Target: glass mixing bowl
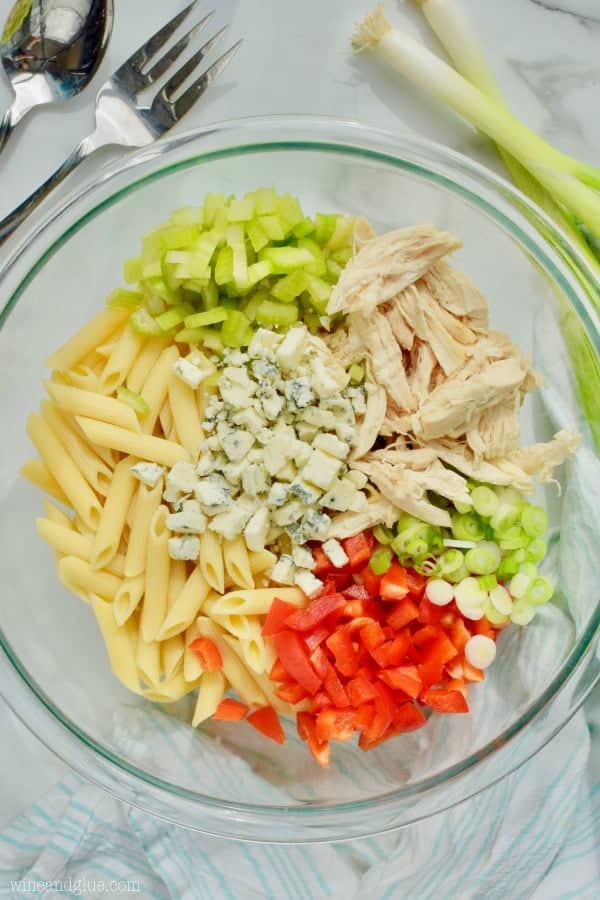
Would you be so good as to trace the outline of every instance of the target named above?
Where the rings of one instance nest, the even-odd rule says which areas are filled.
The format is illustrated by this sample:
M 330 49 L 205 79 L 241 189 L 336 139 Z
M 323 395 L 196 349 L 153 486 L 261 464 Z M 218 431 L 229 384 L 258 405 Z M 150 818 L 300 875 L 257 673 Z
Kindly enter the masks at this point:
M 116 796 L 155 815 L 202 832 L 250 840 L 294 842 L 347 839 L 394 829 L 459 803 L 510 773 L 544 746 L 574 713 L 600 675 L 597 647 L 600 612 L 595 545 L 599 482 L 591 441 L 570 381 L 571 366 L 559 325 L 588 338 L 593 354 L 600 348 L 599 323 L 571 266 L 586 266 L 550 223 L 502 180 L 456 153 L 423 141 L 392 136 L 351 123 L 300 117 L 229 121 L 174 138 L 129 157 L 104 172 L 27 232 L 2 273 L 0 333 L 2 450 L 0 464 L 0 553 L 2 580 L 0 615 L 0 690 L 9 705 L 36 736 L 78 772 Z M 366 755 L 354 746 L 336 744 L 331 771 L 320 770 L 288 724 L 289 739 L 282 748 L 257 736 L 250 728 L 220 723 L 197 732 L 187 725 L 190 700 L 170 708 L 155 706 L 128 693 L 111 675 L 91 611 L 58 583 L 52 553 L 37 537 L 33 521 L 42 508 L 39 493 L 17 476 L 17 468 L 33 453 L 25 434 L 25 419 L 43 397 L 44 359 L 102 305 L 108 292 L 121 282 L 122 260 L 137 253 L 140 237 L 177 207 L 201 202 L 206 192 L 240 193 L 265 184 L 298 195 L 306 209 L 366 215 L 378 231 L 430 220 L 460 236 L 464 243 L 454 262 L 474 278 L 488 298 L 493 326 L 508 332 L 547 375 L 547 388 L 526 403 L 523 413 L 523 440 L 544 439 L 566 422 L 575 422 L 583 432 L 583 447 L 561 474 L 562 494 L 551 485 L 544 493 L 553 521 L 549 567 L 558 584 L 557 596 L 526 629 L 512 627 L 501 635 L 498 658 L 482 684 L 473 688 L 471 715 L 433 717 L 424 729 L 395 739 Z

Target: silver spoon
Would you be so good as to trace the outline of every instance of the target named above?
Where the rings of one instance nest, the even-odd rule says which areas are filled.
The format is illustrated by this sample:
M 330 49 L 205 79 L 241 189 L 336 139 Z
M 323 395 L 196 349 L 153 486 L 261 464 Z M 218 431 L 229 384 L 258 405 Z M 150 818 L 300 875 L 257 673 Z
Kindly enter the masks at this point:
M 113 19 L 113 0 L 17 0 L 9 15 L 0 39 L 0 57 L 15 94 L 14 102 L 0 121 L 0 151 L 17 123 L 35 106 L 56 102 L 64 102 L 82 91 L 93 77 L 102 59 L 112 31 Z

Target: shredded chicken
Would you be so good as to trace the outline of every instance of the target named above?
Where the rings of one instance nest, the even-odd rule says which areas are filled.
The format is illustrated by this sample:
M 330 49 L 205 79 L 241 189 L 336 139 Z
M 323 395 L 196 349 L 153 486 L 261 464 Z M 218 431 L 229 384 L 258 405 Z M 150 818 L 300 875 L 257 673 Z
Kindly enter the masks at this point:
M 422 276 L 434 262 L 461 246 L 461 242 L 457 238 L 430 225 L 421 225 L 389 232 L 364 244 L 355 256 L 351 264 L 345 268 L 331 294 L 327 309 L 329 315 L 343 311 L 361 310 L 368 312 L 395 296 Z
M 410 390 L 419 403 L 423 402 L 430 392 L 433 373 L 436 366 L 436 359 L 432 350 L 428 343 L 418 342 L 412 355 L 412 363 L 411 370 L 407 378 Z
M 450 527 L 451 521 L 448 512 L 432 504 L 426 497 L 427 483 L 428 479 L 425 472 L 417 472 L 398 466 L 392 466 L 384 462 L 359 460 L 351 463 L 351 467 L 366 474 L 390 503 L 402 510 L 433 525 Z M 433 473 L 432 478 L 439 487 L 447 478 L 440 478 L 439 472 Z
M 579 446 L 581 439 L 579 434 L 572 429 L 566 429 L 558 432 L 549 443 L 538 443 L 511 453 L 508 458 L 509 462 L 519 467 L 529 475 L 534 476 L 541 482 L 548 482 L 552 477 L 554 468 L 562 464 Z
M 520 428 L 518 419 L 521 400 L 519 392 L 515 391 L 513 395 L 495 406 L 484 409 L 466 436 L 467 442 L 474 454 L 476 460 L 491 459 L 504 456 L 519 447 Z
M 430 292 L 442 308 L 446 310 L 453 315 L 459 317 L 474 331 L 486 333 L 488 329 L 488 309 L 485 299 L 475 284 L 464 274 L 455 270 L 445 260 L 439 260 L 423 275 L 423 280 Z
M 378 497 L 368 503 L 366 509 L 360 512 L 348 512 L 337 515 L 333 518 L 328 534 L 330 538 L 344 539 L 379 524 L 383 524 L 392 527 L 399 517 L 399 510 L 382 497 Z
M 379 434 L 386 412 L 387 401 L 385 389 L 368 378 L 365 384 L 366 394 L 366 412 L 360 425 L 356 442 L 352 454 L 355 457 L 359 458 L 363 456 L 371 449 Z
M 408 385 L 402 354 L 395 339 L 388 320 L 383 313 L 376 312 L 367 317 L 358 313 L 351 315 L 351 323 L 352 329 L 362 334 L 364 345 L 379 383 L 384 387 L 391 400 L 400 408 L 406 410 L 415 410 L 417 405 Z

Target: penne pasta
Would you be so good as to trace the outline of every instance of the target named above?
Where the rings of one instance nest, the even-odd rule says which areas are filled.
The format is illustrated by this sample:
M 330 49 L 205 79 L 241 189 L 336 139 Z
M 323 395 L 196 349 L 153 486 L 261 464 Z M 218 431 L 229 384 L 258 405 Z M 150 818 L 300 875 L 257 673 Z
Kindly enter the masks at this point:
M 93 594 L 90 601 L 92 609 L 104 640 L 111 668 L 115 676 L 130 690 L 138 694 L 141 693 L 136 659 L 137 639 L 137 626 L 133 620 L 121 627 L 115 621 L 109 605 L 101 598 Z
M 223 555 L 221 541 L 220 537 L 210 530 L 206 530 L 200 537 L 199 565 L 203 575 L 208 584 L 218 593 L 223 594 L 225 587 L 225 576 Z
M 161 654 L 161 662 L 165 680 L 170 680 L 182 669 L 184 653 L 184 640 L 182 635 L 175 635 L 167 640 L 160 642 Z
M 45 516 L 47 520 L 66 529 L 74 530 L 75 526 L 73 520 L 63 511 L 58 508 L 46 498 L 44 498 L 43 505 Z M 36 523 L 43 520 L 36 519 Z
M 29 459 L 19 470 L 19 474 L 31 483 L 64 505 L 69 506 L 69 501 L 66 495 L 43 461 L 36 459 Z
M 220 616 L 212 614 L 210 605 L 206 601 L 203 611 L 208 615 L 221 627 L 235 637 L 239 639 L 249 639 L 261 633 L 261 625 L 258 617 L 250 617 L 236 614 Z
M 223 559 L 225 571 L 229 577 L 228 580 L 232 586 L 246 588 L 250 589 L 254 588 L 254 581 L 249 560 L 247 547 L 244 539 L 241 535 L 233 540 L 227 540 L 223 541 Z
M 145 586 L 145 576 L 142 574 L 132 578 L 124 578 L 116 594 L 112 605 L 114 618 L 118 625 L 122 625 L 129 620 L 138 607 L 143 597 Z
M 261 635 L 257 635 L 246 639 L 240 639 L 240 643 L 242 650 L 241 654 L 245 663 L 254 673 L 261 674 L 271 671 L 266 662 L 267 656 L 265 650 L 265 642 Z
M 165 640 L 174 635 L 182 632 L 190 626 L 199 613 L 210 591 L 210 587 L 202 574 L 200 569 L 197 565 L 188 577 L 184 586 L 169 608 L 167 615 L 158 635 L 159 640 Z
M 204 438 L 204 434 L 200 424 L 195 391 L 172 373 L 168 388 L 168 397 L 174 424 L 179 440 L 194 460 L 197 456 L 199 445 Z
M 248 705 L 264 705 L 266 699 L 261 689 L 253 678 L 246 663 L 243 658 L 240 642 L 233 638 L 229 638 L 221 628 L 209 618 L 201 615 L 197 618 L 196 623 L 199 633 L 213 640 L 219 649 L 223 663 L 222 669 L 224 674 L 231 686 Z
M 79 388 L 48 381 L 44 383 L 49 394 L 59 408 L 76 416 L 84 417 L 139 433 L 140 427 L 136 414 L 130 406 L 116 399 L 91 391 L 83 390 Z
M 138 487 L 135 501 L 131 504 L 132 518 L 130 525 L 130 534 L 126 552 L 125 575 L 131 578 L 142 574 L 146 564 L 147 545 L 151 519 L 154 513 L 160 504 L 163 486 L 161 478 L 155 487 L 151 488 L 141 482 Z
M 47 368 L 62 371 L 70 369 L 85 356 L 102 344 L 128 319 L 129 311 L 125 309 L 105 308 L 87 323 L 74 335 L 65 342 L 59 350 L 52 354 L 46 362 Z
M 27 419 L 27 433 L 32 441 L 50 472 L 68 499 L 69 503 L 85 523 L 94 530 L 100 520 L 101 506 L 96 496 L 67 452 L 46 422 L 39 415 L 33 414 Z
M 301 704 L 295 704 L 294 706 L 280 699 L 275 692 L 277 686 L 269 679 L 268 674 L 263 674 L 253 673 L 254 679 L 264 693 L 267 703 L 280 713 L 291 717 L 295 718 L 297 711 L 303 708 Z
M 82 534 L 73 527 L 73 523 L 65 515 L 65 519 L 71 524 L 66 525 L 57 519 L 39 518 L 35 520 L 36 528 L 41 538 L 61 556 L 74 556 L 89 564 L 91 558 L 93 539 L 91 535 Z M 106 571 L 121 578 L 125 575 L 125 558 L 121 555 L 116 555 L 106 569 Z M 54 512 L 60 513 L 59 509 Z
M 144 691 L 144 696 L 148 699 L 158 703 L 173 703 L 181 699 L 195 689 L 199 685 L 199 680 L 191 683 L 186 681 L 180 671 L 169 681 L 163 681 L 156 687 Z
M 194 651 L 189 648 L 194 639 L 200 636 L 200 632 L 196 620 L 186 629 L 184 636 L 184 650 L 183 673 L 186 681 L 192 682 L 199 678 L 204 672 L 199 656 Z
M 167 598 L 167 609 L 170 610 L 186 584 L 187 578 L 187 569 L 185 561 L 181 560 L 171 560 L 170 565 L 170 571 Z
M 122 332 L 122 329 L 118 329 L 111 337 L 108 341 L 98 346 L 95 351 L 96 355 L 102 360 L 102 365 L 100 368 L 102 369 L 113 351 L 119 336 Z M 100 374 L 99 370 L 98 374 Z
M 89 445 L 72 427 L 65 419 L 51 401 L 44 400 L 41 405 L 41 414 L 77 467 L 90 486 L 99 494 L 106 496 L 111 485 L 112 471 L 94 452 Z
M 98 569 L 105 568 L 118 551 L 129 508 L 138 482 L 130 469 L 137 460 L 127 457 L 118 463 L 114 471 L 105 503 L 102 509 L 93 544 L 91 562 L 93 568 Z
M 213 614 L 220 615 L 238 614 L 251 615 L 266 615 L 275 597 L 303 608 L 307 602 L 305 595 L 299 588 L 289 587 L 274 587 L 272 588 L 248 590 L 242 589 L 231 591 L 215 600 L 212 609 Z
M 164 436 L 167 437 L 172 433 L 174 427 L 173 422 L 173 417 L 168 397 L 162 405 L 159 415 L 160 426 Z
M 189 459 L 187 452 L 182 446 L 164 439 L 148 435 L 138 434 L 132 431 L 105 422 L 83 417 L 77 417 L 77 421 L 88 438 L 95 444 L 135 456 L 145 461 L 155 462 L 170 467 L 174 466 L 176 462 Z
M 226 688 L 226 681 L 221 671 L 204 673 L 199 682 L 199 691 L 192 719 L 192 726 L 196 727 L 213 715 L 217 707 L 222 700 L 224 696 Z
M 260 551 L 248 551 L 248 555 L 251 572 L 254 575 L 260 574 L 270 570 L 275 564 L 277 560 L 277 556 L 273 553 L 267 550 Z
M 88 391 L 96 391 L 98 387 L 98 375 L 91 366 L 80 363 L 75 367 L 63 373 L 53 373 L 53 376 L 58 374 L 58 378 L 53 377 L 52 380 L 70 386 L 79 388 Z
M 161 353 L 169 343 L 169 338 L 151 337 L 147 341 L 136 359 L 127 376 L 127 387 L 136 393 L 140 393 L 151 370 L 157 361 Z
M 155 641 L 149 642 L 145 641 L 140 630 L 138 637 L 136 651 L 136 664 L 139 675 L 144 683 L 153 688 L 159 685 L 161 675 L 161 661 L 160 644 Z
M 98 379 L 98 390 L 104 394 L 112 394 L 117 387 L 124 384 L 132 367 L 144 346 L 146 338 L 134 332 L 127 324 L 112 351 Z
M 121 584 L 121 579 L 106 571 L 94 571 L 86 561 L 74 556 L 65 556 L 59 561 L 58 566 L 59 575 L 63 584 L 69 586 L 73 585 L 77 589 L 73 591 L 80 596 L 84 594 L 88 599 L 90 594 L 96 594 L 104 601 L 111 604 Z
M 142 431 L 147 434 L 152 434 L 162 406 L 167 396 L 169 383 L 171 378 L 173 365 L 179 357 L 179 351 L 175 346 L 171 345 L 162 352 L 149 374 L 140 393 L 150 409 L 150 413 L 146 417 L 142 424 Z
M 156 640 L 164 621 L 167 609 L 167 599 L 171 562 L 168 551 L 168 541 L 170 533 L 166 525 L 168 510 L 165 506 L 159 506 L 154 513 L 151 520 L 148 538 L 145 577 L 145 593 L 141 616 L 141 632 L 145 641 L 150 642 Z

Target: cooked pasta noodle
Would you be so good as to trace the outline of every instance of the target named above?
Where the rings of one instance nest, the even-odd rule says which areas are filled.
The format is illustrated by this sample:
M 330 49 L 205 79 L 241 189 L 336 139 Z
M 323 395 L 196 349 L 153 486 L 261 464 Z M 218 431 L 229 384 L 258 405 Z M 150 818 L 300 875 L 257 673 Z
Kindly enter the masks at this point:
M 123 625 L 132 615 L 138 607 L 143 597 L 145 586 L 145 576 L 142 574 L 131 578 L 124 578 L 115 596 L 113 604 L 113 612 L 115 620 L 119 625 Z
M 129 317 L 129 310 L 106 307 L 63 344 L 61 348 L 51 355 L 46 363 L 48 368 L 63 371 L 70 369 L 91 351 L 104 343 Z
M 197 457 L 199 444 L 205 438 L 200 422 L 196 400 L 195 391 L 176 376 L 172 374 L 168 389 L 168 395 L 170 407 L 176 432 L 180 441 L 193 459 Z
M 105 567 L 112 559 L 118 550 L 126 520 L 127 513 L 131 503 L 138 482 L 130 470 L 137 460 L 127 457 L 117 464 L 100 517 L 92 549 L 91 563 L 93 568 L 100 569 Z
M 136 359 L 127 376 L 127 387 L 136 393 L 140 393 L 152 368 L 155 364 L 158 358 L 169 342 L 169 338 L 151 337 L 146 343 Z
M 161 478 L 155 487 L 151 488 L 140 482 L 137 492 L 136 497 L 130 508 L 132 512 L 132 518 L 126 556 L 125 573 L 127 577 L 134 577 L 143 574 L 146 563 L 147 546 L 151 520 L 154 513 L 160 504 L 163 486 Z
M 53 373 L 52 381 L 89 391 L 93 391 L 97 390 L 99 381 L 97 372 L 91 366 L 81 363 L 75 367 L 63 373 Z
M 91 598 L 92 609 L 104 640 L 111 668 L 116 677 L 130 690 L 136 693 L 141 693 L 136 660 L 137 638 L 137 626 L 132 620 L 121 627 L 116 623 L 109 605 L 101 598 L 92 593 Z
M 182 669 L 184 652 L 184 641 L 182 635 L 175 635 L 167 640 L 160 642 L 161 654 L 161 661 L 165 679 L 169 680 L 173 677 Z
M 199 657 L 197 653 L 190 649 L 190 645 L 196 638 L 200 636 L 200 632 L 196 620 L 186 630 L 184 636 L 184 652 L 183 673 L 186 681 L 191 682 L 200 677 L 204 671 Z
M 136 661 L 137 669 L 142 680 L 149 686 L 154 687 L 159 684 L 161 676 L 161 655 L 159 642 L 154 641 L 148 642 L 144 640 L 141 629 L 138 634 L 136 653 Z
M 50 546 L 61 556 L 75 556 L 89 564 L 91 556 L 93 539 L 91 535 L 82 534 L 74 528 L 71 520 L 64 516 L 69 525 L 64 524 L 56 518 L 52 520 L 47 518 L 37 518 L 35 522 L 38 533 L 46 543 Z M 125 558 L 117 554 L 106 567 L 106 571 L 118 577 L 123 577 L 125 573 Z M 55 508 L 56 515 L 61 513 Z
M 92 528 L 96 527 L 100 519 L 101 507 L 96 496 L 69 455 L 47 423 L 38 415 L 32 414 L 27 421 L 27 432 L 51 474 L 67 497 L 70 504 L 86 524 Z
M 154 513 L 151 520 L 148 538 L 145 577 L 145 593 L 141 616 L 141 631 L 145 641 L 149 642 L 156 640 L 165 618 L 167 607 L 167 597 L 170 573 L 170 559 L 168 551 L 168 541 L 170 533 L 166 525 L 168 510 L 165 506 L 159 506 Z
M 170 681 L 164 680 L 158 686 L 144 691 L 144 697 L 158 703 L 173 703 L 181 699 L 195 689 L 199 683 L 199 679 L 194 682 L 188 682 L 184 679 L 183 675 L 180 671 Z
M 87 482 L 99 494 L 106 496 L 111 483 L 112 473 L 110 468 L 96 455 L 87 442 L 83 440 L 50 401 L 46 400 L 41 403 L 42 418 L 46 421 Z
M 208 584 L 216 591 L 222 594 L 224 590 L 224 586 L 225 576 L 223 555 L 221 541 L 220 537 L 210 530 L 206 530 L 200 537 L 199 565 L 203 575 Z
M 167 437 L 173 432 L 173 416 L 168 398 L 162 405 L 159 415 L 159 421 L 164 436 Z
M 141 395 L 151 410 L 142 423 L 142 431 L 147 434 L 152 434 L 162 406 L 167 396 L 169 383 L 171 378 L 173 365 L 179 357 L 179 350 L 172 345 L 162 351 L 155 364 L 152 368 L 144 384 Z
M 46 498 L 43 499 L 43 507 L 46 519 L 54 524 L 64 527 L 62 528 L 73 530 L 75 526 L 73 519 L 68 516 L 65 512 L 57 507 Z
M 246 544 L 242 535 L 232 540 L 227 540 L 223 541 L 223 560 L 226 572 L 229 577 L 229 581 L 232 586 L 237 586 L 250 589 L 254 588 L 254 582 Z
M 232 637 L 228 637 L 220 627 L 206 616 L 199 616 L 196 622 L 200 634 L 208 637 L 215 642 L 221 654 L 223 665 L 223 672 L 231 686 L 248 705 L 264 705 L 265 697 L 262 691 L 252 676 L 247 664 L 244 660 L 241 646 L 239 641 Z
M 59 573 L 65 581 L 62 582 L 76 585 L 78 589 L 89 597 L 92 593 L 97 595 L 106 602 L 112 603 L 114 598 L 122 583 L 121 579 L 107 571 L 100 571 L 92 569 L 89 563 L 75 556 L 65 556 L 59 561 L 58 566 Z
M 170 565 L 170 572 L 167 599 L 167 609 L 170 610 L 173 606 L 181 592 L 185 586 L 187 579 L 187 570 L 185 561 L 181 560 L 171 560 Z
M 136 414 L 131 407 L 114 398 L 105 396 L 95 392 L 53 382 L 48 380 L 45 385 L 49 394 L 59 408 L 76 416 L 87 418 L 139 433 L 140 427 Z
M 168 611 L 167 615 L 158 635 L 159 640 L 165 640 L 174 635 L 182 632 L 189 627 L 199 613 L 210 591 L 210 587 L 203 576 L 199 566 L 196 566 L 188 577 L 186 583 Z
M 213 715 L 217 707 L 222 700 L 224 696 L 226 688 L 226 683 L 222 671 L 204 673 L 200 679 L 198 695 L 192 719 L 192 726 L 196 727 Z
M 143 349 L 146 339 L 142 336 L 135 333 L 130 327 L 126 326 L 112 351 L 98 380 L 98 390 L 105 394 L 112 394 L 118 386 L 123 385 L 137 358 Z
M 53 497 L 59 502 L 69 506 L 69 500 L 64 492 L 45 464 L 40 459 L 30 459 L 24 463 L 19 470 L 19 474 L 41 490 Z
M 77 417 L 77 421 L 88 438 L 95 444 L 136 456 L 145 461 L 155 462 L 170 467 L 174 466 L 177 461 L 188 460 L 188 455 L 185 449 L 179 445 L 164 439 L 148 435 L 139 434 L 121 427 L 85 417 Z
M 212 606 L 213 613 L 219 615 L 237 614 L 254 615 L 267 615 L 275 596 L 299 607 L 303 607 L 307 602 L 305 596 L 300 589 L 292 587 L 275 587 L 273 588 L 248 590 L 244 589 L 234 590 L 218 598 Z
M 266 550 L 260 551 L 249 551 L 248 555 L 251 572 L 255 575 L 263 573 L 271 569 L 275 564 L 277 560 L 277 556 L 270 551 Z

